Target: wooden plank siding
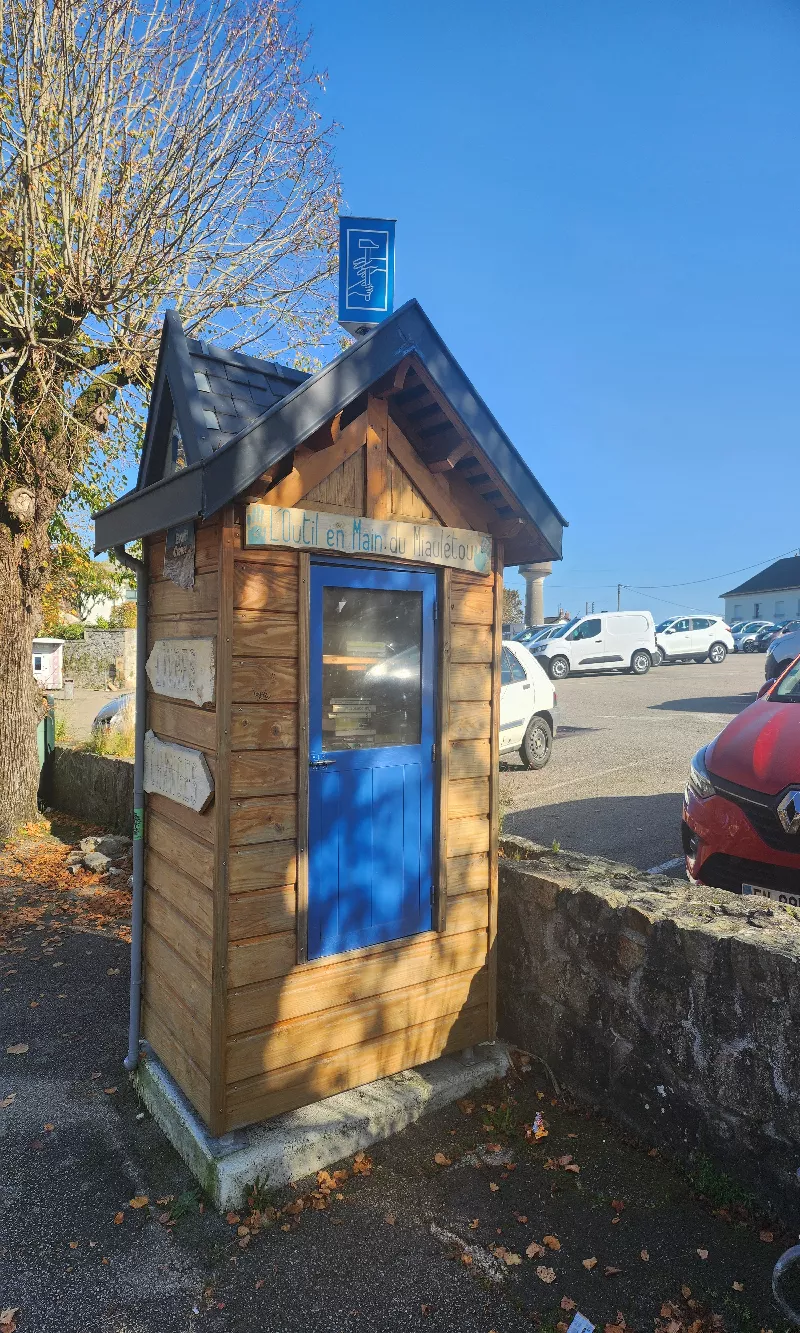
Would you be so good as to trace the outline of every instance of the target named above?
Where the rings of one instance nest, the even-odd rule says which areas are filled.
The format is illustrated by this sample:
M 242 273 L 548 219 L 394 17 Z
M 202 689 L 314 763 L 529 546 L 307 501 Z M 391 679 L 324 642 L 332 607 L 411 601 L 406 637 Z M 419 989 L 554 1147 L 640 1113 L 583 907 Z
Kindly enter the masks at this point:
M 214 903 L 215 831 L 214 805 L 203 815 L 153 793 L 146 800 L 145 915 L 142 1034 L 206 1121 L 211 1121 L 211 1062 L 212 956 L 215 933 Z M 217 637 L 218 579 L 220 528 L 218 520 L 198 525 L 196 532 L 195 588 L 188 591 L 163 578 L 165 535 L 147 540 L 145 556 L 149 571 L 148 652 L 157 639 Z M 203 708 L 155 695 L 148 681 L 147 725 L 161 738 L 203 750 L 216 779 L 216 712 L 213 705 Z
M 163 537 L 147 542 L 151 578 L 149 638 L 214 636 L 217 642 L 217 708 L 149 697 L 149 723 L 160 736 L 204 750 L 216 780 L 216 801 L 202 817 L 159 797 L 148 799 L 144 1026 L 149 1041 L 215 1134 L 231 1130 L 477 1043 L 490 1036 L 494 1009 L 488 949 L 491 920 L 493 761 L 496 579 L 449 570 L 440 580 L 440 633 L 448 638 L 441 656 L 436 806 L 439 842 L 433 858 L 438 890 L 434 930 L 338 956 L 305 961 L 308 727 L 308 641 L 301 623 L 301 598 L 307 598 L 308 556 L 281 549 L 244 549 L 242 505 L 198 528 L 196 588 L 188 593 L 163 580 Z M 262 495 L 263 503 L 299 503 L 343 512 L 451 521 L 456 508 L 446 484 L 429 473 L 386 412 L 385 402 L 370 397 L 366 412 L 321 450 L 297 450 L 293 472 Z

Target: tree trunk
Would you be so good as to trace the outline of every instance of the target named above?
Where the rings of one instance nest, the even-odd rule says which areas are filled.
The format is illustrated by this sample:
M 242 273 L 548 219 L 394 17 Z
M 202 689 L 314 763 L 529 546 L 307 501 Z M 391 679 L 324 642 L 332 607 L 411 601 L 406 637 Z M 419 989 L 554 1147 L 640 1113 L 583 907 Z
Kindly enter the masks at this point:
M 25 529 L 25 538 L 0 522 L 0 844 L 22 825 L 37 818 L 37 797 L 39 774 L 36 727 L 42 712 L 42 696 L 32 674 L 32 640 L 39 627 L 43 563 L 46 569 L 47 524 L 39 521 Z

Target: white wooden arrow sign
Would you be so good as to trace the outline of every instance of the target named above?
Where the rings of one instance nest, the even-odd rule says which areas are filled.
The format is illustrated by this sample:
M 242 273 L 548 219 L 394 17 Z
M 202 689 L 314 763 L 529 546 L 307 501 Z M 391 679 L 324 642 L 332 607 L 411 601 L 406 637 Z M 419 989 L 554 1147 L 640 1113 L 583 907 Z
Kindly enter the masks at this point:
M 146 664 L 147 673 L 154 691 L 159 695 L 192 702 L 200 706 L 213 702 L 215 683 L 215 640 L 211 638 L 177 638 L 156 640 Z
M 202 812 L 210 805 L 214 795 L 214 782 L 203 752 L 162 740 L 150 729 L 145 735 L 144 766 L 144 787 L 146 792 L 162 795 L 198 812 Z

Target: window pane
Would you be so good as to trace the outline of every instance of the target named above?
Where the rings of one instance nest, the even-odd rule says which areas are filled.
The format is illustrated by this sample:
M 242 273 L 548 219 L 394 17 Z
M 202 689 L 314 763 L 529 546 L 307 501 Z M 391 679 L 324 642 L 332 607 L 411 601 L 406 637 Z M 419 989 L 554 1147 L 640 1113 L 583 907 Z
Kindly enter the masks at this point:
M 511 674 L 513 682 L 524 681 L 526 678 L 524 670 L 515 655 L 510 653 L 511 661 Z
M 422 593 L 415 592 L 327 586 L 323 588 L 322 750 L 345 750 L 420 744 L 421 716 Z
M 511 652 L 507 648 L 503 648 L 501 660 L 501 685 L 511 684 L 513 677 L 513 668 L 512 664 L 513 660 Z

